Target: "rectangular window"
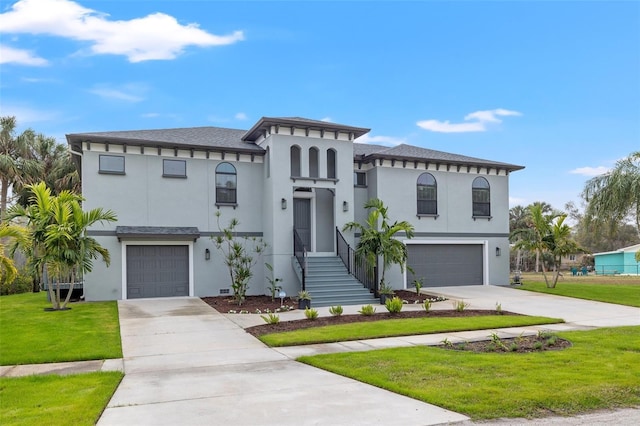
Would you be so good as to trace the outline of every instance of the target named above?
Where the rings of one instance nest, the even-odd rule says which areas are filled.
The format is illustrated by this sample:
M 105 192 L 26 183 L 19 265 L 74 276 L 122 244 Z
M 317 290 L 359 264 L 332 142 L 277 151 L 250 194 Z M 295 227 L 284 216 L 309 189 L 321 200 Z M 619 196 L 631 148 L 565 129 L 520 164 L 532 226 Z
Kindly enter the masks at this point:
M 357 187 L 367 187 L 366 174 L 365 172 L 354 172 L 354 186 Z
M 163 177 L 175 177 L 186 178 L 186 160 L 173 160 L 163 159 Z
M 125 161 L 124 156 L 106 155 L 99 155 L 99 173 L 104 174 L 125 174 Z

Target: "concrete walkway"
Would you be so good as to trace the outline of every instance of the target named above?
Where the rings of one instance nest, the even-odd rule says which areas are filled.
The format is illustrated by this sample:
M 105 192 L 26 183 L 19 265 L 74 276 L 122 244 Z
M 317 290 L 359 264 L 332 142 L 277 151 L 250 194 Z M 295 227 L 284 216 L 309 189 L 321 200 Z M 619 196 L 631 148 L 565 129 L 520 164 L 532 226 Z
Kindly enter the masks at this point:
M 465 421 L 466 416 L 295 362 L 282 353 L 267 347 L 246 332 L 238 325 L 195 298 L 174 298 L 119 302 L 125 376 L 98 423 L 102 425 L 198 425 L 202 424 L 271 425 L 339 424 L 344 425 L 425 425 Z

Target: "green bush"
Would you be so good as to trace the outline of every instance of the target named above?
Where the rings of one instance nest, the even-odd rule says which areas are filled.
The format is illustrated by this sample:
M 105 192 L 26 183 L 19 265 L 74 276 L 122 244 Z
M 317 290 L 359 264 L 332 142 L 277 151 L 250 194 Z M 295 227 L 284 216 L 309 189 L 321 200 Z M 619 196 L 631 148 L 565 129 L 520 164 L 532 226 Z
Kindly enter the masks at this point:
M 341 316 L 343 312 L 343 307 L 340 305 L 336 305 L 338 306 L 333 306 L 329 308 L 329 313 L 333 316 Z
M 312 308 L 313 309 L 305 308 L 305 315 L 308 320 L 313 320 L 317 319 L 319 314 L 317 310 Z
M 9 282 L 3 279 L 0 283 L 0 295 L 7 295 L 24 293 L 32 291 L 33 286 L 32 283 L 32 277 L 23 270 L 19 270 L 17 277 L 13 281 Z
M 376 308 L 369 304 L 370 305 L 366 305 L 362 306 L 361 310 L 357 311 L 361 314 L 365 316 L 369 316 L 374 314 L 376 310 Z
M 390 312 L 388 313 L 395 314 L 401 312 L 403 305 L 402 299 L 396 296 L 391 299 L 387 299 L 385 305 L 386 309 Z

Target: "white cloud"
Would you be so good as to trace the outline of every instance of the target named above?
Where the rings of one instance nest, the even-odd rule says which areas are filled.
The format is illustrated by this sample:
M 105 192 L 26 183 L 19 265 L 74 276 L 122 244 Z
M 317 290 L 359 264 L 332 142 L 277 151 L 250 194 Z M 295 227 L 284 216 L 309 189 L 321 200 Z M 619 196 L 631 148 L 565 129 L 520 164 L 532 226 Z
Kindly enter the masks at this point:
M 13 105 L 2 102 L 0 105 L 0 116 L 15 116 L 17 121 L 18 126 L 22 127 L 31 123 L 51 121 L 59 119 L 60 114 L 55 111 L 45 110 L 32 108 L 27 106 Z
M 236 113 L 234 117 L 237 120 L 247 120 L 247 118 L 248 118 L 246 114 L 242 112 L 238 112 L 240 113 Z
M 354 141 L 358 143 L 369 144 L 378 144 L 386 146 L 396 146 L 405 143 L 405 139 L 395 137 L 387 136 L 370 136 L 369 134 L 365 134 Z
M 327 116 L 327 117 L 322 118 L 320 121 L 327 122 L 333 122 L 332 118 Z
M 52 35 L 91 43 L 90 49 L 93 54 L 113 54 L 126 56 L 130 62 L 173 59 L 183 52 L 187 46 L 207 47 L 231 44 L 243 40 L 245 36 L 241 30 L 222 36 L 215 35 L 201 29 L 194 23 L 182 25 L 173 17 L 163 13 L 154 13 L 141 18 L 136 18 L 129 20 L 109 20 L 107 14 L 86 8 L 70 0 L 20 0 L 7 12 L 0 14 L 0 27 L 3 33 L 16 34 L 20 33 Z
M 156 118 L 161 116 L 161 114 L 159 113 L 155 113 L 151 112 L 153 113 L 147 113 L 141 114 L 141 117 L 144 118 Z
M 419 121 L 416 124 L 423 129 L 435 132 L 446 133 L 479 132 L 487 131 L 487 123 L 493 123 L 497 124 L 503 122 L 498 116 L 522 116 L 520 112 L 500 108 L 492 110 L 483 110 L 470 113 L 465 116 L 464 120 L 469 122 L 453 123 L 449 121 L 441 121 L 432 119 Z
M 610 169 L 604 166 L 600 166 L 596 167 L 582 167 L 571 170 L 569 173 L 592 177 L 598 176 L 606 173 L 610 171 Z
M 528 204 L 529 204 L 526 199 L 522 198 L 514 197 L 509 196 L 509 206 L 510 208 L 516 206 L 521 205 L 519 206 L 524 206 Z
M 134 84 L 129 84 L 119 88 L 115 88 L 106 86 L 99 86 L 89 90 L 90 93 L 97 95 L 103 98 L 124 101 L 134 103 L 144 100 L 142 93 L 146 91 L 146 88 L 142 86 Z
M 16 49 L 0 43 L 0 64 L 14 64 L 32 66 L 46 66 L 49 62 L 45 59 L 37 56 L 28 50 Z

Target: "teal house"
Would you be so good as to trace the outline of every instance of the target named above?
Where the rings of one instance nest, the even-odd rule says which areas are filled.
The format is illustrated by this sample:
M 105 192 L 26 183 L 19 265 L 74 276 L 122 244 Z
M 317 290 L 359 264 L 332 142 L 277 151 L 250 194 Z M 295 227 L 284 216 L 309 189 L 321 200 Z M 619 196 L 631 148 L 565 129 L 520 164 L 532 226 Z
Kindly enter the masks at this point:
M 616 274 L 635 275 L 640 275 L 640 262 L 636 261 L 635 256 L 636 252 L 640 249 L 640 243 L 629 247 L 623 248 L 613 251 L 598 253 L 594 253 L 595 265 L 595 271 L 597 274 L 608 275 Z

